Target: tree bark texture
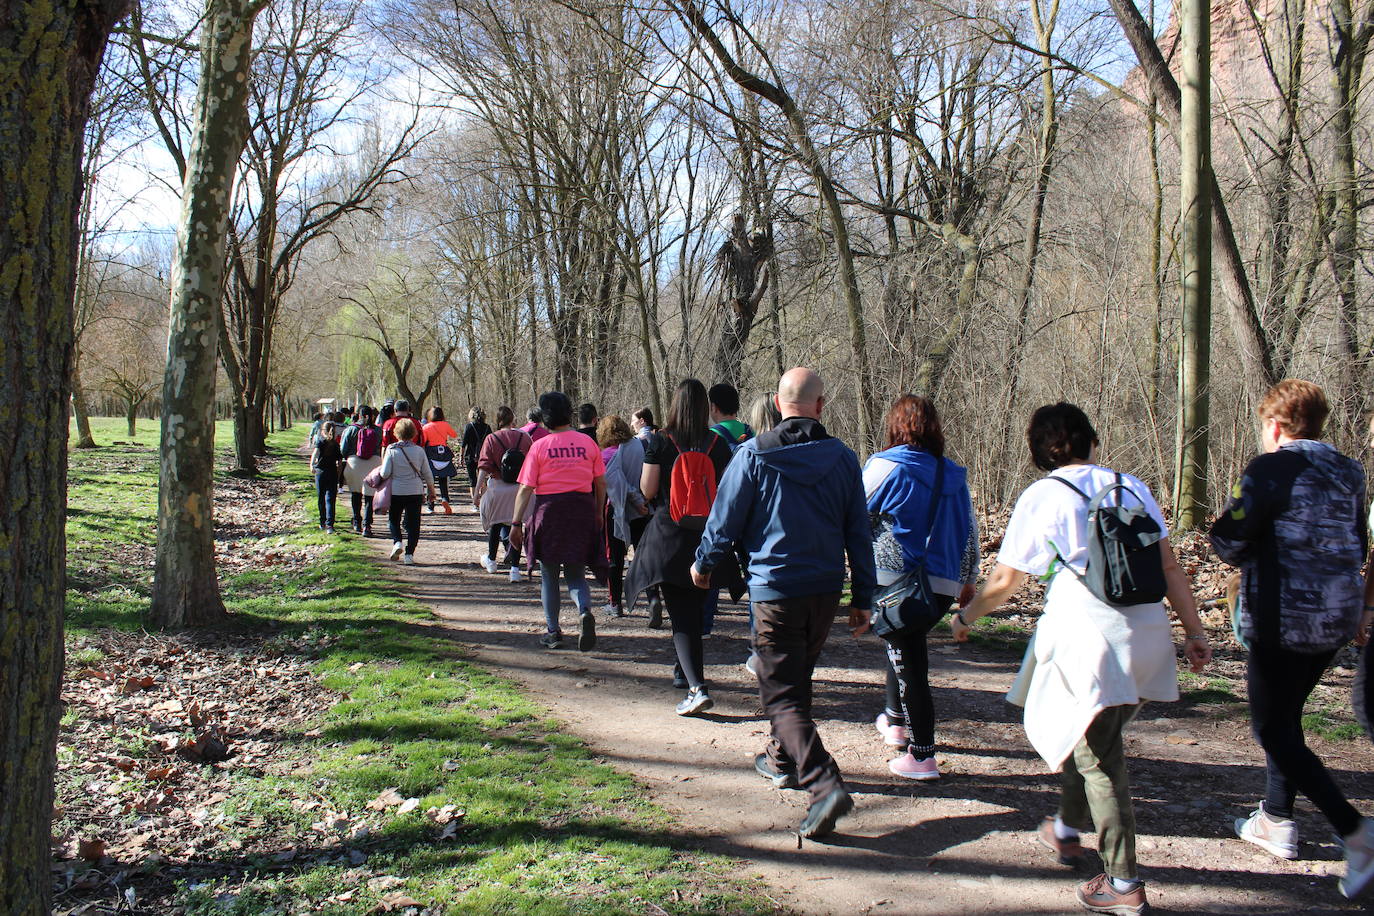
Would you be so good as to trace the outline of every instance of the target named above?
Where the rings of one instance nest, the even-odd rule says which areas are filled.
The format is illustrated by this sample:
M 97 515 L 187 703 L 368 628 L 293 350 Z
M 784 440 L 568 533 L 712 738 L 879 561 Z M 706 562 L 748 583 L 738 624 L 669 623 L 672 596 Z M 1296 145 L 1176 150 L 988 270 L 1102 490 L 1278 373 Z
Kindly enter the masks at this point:
M 1208 185 L 1212 181 L 1210 115 L 1210 0 L 1183 0 L 1180 17 L 1182 93 L 1180 126 L 1180 187 L 1182 294 L 1182 336 L 1179 383 L 1179 426 L 1175 499 L 1176 529 L 1187 531 L 1204 524 L 1209 516 L 1207 482 L 1210 411 L 1210 357 L 1212 268 L 1211 201 Z
M 4 492 L 0 515 L 0 695 L 0 911 L 10 916 L 41 916 L 50 912 L 50 837 L 56 740 L 61 711 L 65 567 L 66 447 L 74 330 L 71 306 L 74 290 L 83 127 L 109 30 L 126 10 L 121 0 L 0 5 L 0 79 L 7 90 L 0 101 L 0 293 L 0 385 L 2 389 L 0 469 Z
M 163 387 L 158 533 L 151 621 L 159 627 L 199 626 L 221 621 L 226 614 L 218 586 L 214 554 L 213 517 L 215 394 L 227 225 L 234 174 L 247 135 L 246 105 L 253 22 L 263 0 L 209 0 L 201 36 L 202 65 L 194 118 L 194 131 L 183 180 L 182 210 L 172 268 L 168 358 Z
M 80 382 L 79 351 L 74 347 L 71 387 L 72 412 L 76 423 L 78 437 L 77 448 L 82 449 L 96 448 L 97 444 L 94 440 L 89 418 L 89 409 L 86 399 L 84 386 Z

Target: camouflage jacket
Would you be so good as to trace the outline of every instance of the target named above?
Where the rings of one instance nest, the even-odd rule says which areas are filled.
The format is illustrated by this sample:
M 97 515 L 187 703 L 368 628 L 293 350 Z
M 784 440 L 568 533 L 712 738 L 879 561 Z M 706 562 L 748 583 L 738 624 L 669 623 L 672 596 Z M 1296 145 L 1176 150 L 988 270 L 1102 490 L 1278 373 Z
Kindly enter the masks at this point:
M 1298 439 L 1252 460 L 1210 533 L 1212 546 L 1223 560 L 1242 569 L 1242 586 L 1235 614 L 1237 634 L 1246 645 L 1262 645 L 1310 654 L 1335 649 L 1349 641 L 1355 633 L 1363 602 L 1363 580 L 1360 572 L 1368 547 L 1365 477 L 1362 466 L 1325 442 Z

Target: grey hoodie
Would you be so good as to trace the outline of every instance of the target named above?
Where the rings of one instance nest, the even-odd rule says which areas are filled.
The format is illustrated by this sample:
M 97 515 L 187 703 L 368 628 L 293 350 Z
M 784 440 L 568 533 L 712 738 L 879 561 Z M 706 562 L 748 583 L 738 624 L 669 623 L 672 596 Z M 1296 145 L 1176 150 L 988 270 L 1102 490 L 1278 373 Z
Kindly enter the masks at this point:
M 1363 581 L 1360 572 L 1368 547 L 1365 475 L 1362 466 L 1323 441 L 1296 440 L 1251 461 L 1209 536 L 1220 558 L 1241 568 L 1243 574 L 1240 605 L 1236 613 L 1237 635 L 1246 643 L 1314 654 L 1339 648 L 1355 634 L 1363 602 Z

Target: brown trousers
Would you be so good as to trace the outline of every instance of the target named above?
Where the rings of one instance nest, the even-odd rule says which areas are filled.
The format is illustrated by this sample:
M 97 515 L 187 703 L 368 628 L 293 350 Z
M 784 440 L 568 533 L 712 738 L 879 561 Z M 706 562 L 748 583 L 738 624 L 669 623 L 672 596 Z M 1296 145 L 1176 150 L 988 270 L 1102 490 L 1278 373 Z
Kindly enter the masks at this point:
M 795 768 L 802 786 L 808 790 L 815 801 L 842 784 L 837 765 L 823 745 L 812 718 L 812 677 L 816 663 L 838 610 L 841 596 L 839 592 L 754 603 L 756 627 L 754 646 L 758 659 L 760 697 L 773 731 L 767 751 L 773 764 L 782 769 Z

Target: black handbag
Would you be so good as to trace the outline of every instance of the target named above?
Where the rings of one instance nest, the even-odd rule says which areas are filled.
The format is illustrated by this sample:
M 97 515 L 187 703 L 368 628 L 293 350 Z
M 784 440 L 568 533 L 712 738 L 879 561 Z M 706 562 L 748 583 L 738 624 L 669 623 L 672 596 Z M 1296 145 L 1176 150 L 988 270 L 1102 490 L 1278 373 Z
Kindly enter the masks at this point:
M 879 587 L 876 591 L 871 623 L 873 632 L 882 638 L 890 640 L 918 630 L 927 630 L 937 622 L 944 613 L 937 604 L 926 571 L 926 562 L 941 499 L 945 462 L 942 457 L 938 457 L 931 503 L 927 520 L 927 534 L 924 550 L 917 566 L 891 585 Z

